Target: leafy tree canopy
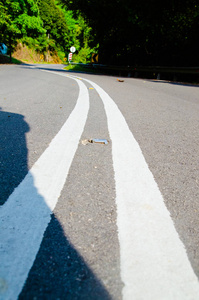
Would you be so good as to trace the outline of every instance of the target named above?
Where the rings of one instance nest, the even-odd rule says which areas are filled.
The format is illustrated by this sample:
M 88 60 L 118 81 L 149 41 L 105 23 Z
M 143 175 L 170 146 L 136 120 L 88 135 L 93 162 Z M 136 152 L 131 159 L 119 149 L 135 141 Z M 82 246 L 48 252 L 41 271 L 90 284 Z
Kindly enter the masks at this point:
M 95 32 L 96 40 L 101 45 L 99 49 L 103 62 L 112 63 L 147 64 L 188 65 L 198 63 L 199 55 L 195 45 L 195 41 L 197 37 L 199 28 L 199 5 L 198 0 L 169 0 L 162 2 L 158 0 L 141 0 L 137 1 L 133 0 L 91 0 L 62 0 L 64 4 L 78 15 L 81 12 Z
M 54 0 L 38 0 L 38 4 L 39 8 L 40 16 L 42 20 L 47 33 L 53 39 L 59 44 L 64 47 L 68 31 L 68 28 L 65 19 L 64 14 L 60 8 L 56 5 Z
M 45 33 L 45 30 L 43 28 L 43 24 L 38 14 L 38 8 L 34 0 L 19 0 L 15 1 L 11 0 L 0 0 L 0 37 L 1 41 L 5 43 L 10 45 L 10 47 L 14 45 L 17 39 L 27 36 L 33 37 L 34 38 L 41 34 Z
M 79 61 L 85 62 L 90 61 L 91 54 L 94 50 L 95 43 L 91 31 L 92 31 L 85 20 L 80 14 L 75 16 L 73 12 L 65 8 L 58 0 L 0 0 L 0 42 L 3 42 L 9 46 L 11 51 L 19 39 L 30 47 L 46 55 L 50 52 L 57 52 L 63 60 L 67 55 L 71 46 L 75 46 L 77 50 L 76 54 L 74 56 Z

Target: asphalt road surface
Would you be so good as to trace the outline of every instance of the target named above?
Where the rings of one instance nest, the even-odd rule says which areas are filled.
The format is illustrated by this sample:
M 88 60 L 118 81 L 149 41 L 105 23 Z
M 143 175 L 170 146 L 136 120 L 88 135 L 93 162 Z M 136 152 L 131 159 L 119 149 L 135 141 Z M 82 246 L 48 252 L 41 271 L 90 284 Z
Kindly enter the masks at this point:
M 95 75 L 63 71 L 62 65 L 22 65 L 16 66 L 0 65 L 0 268 L 0 299 L 71 299 L 158 300 L 162 299 L 169 300 L 199 299 L 199 99 L 199 86 L 161 81 L 129 78 L 119 78 L 112 76 Z M 92 139 L 106 139 L 109 144 L 89 143 Z

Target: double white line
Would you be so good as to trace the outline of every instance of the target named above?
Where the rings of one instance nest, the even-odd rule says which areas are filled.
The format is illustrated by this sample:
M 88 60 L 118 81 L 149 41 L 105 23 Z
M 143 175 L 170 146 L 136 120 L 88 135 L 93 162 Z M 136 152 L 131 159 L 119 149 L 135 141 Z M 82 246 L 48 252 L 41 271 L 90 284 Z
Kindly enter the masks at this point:
M 199 284 L 190 264 L 184 246 L 179 238 L 157 185 L 146 163 L 139 146 L 135 140 L 123 116 L 114 102 L 105 91 L 94 82 L 84 79 L 94 87 L 102 99 L 107 116 L 109 133 L 112 143 L 113 166 L 115 174 L 117 213 L 118 217 L 117 221 L 121 258 L 121 278 L 124 283 L 123 300 L 141 299 L 152 300 L 170 300 L 199 299 Z M 22 182 L 9 198 L 0 211 L 1 220 L 0 253 L 1 257 L 0 268 L 0 299 L 16 299 L 24 284 L 40 246 L 44 232 L 50 220 L 50 216 L 56 204 L 66 179 L 85 125 L 89 109 L 89 99 L 88 90 L 82 81 L 73 76 L 52 72 L 60 75 L 69 77 L 77 81 L 80 91 L 76 106 L 66 122 L 49 146 L 32 168 Z

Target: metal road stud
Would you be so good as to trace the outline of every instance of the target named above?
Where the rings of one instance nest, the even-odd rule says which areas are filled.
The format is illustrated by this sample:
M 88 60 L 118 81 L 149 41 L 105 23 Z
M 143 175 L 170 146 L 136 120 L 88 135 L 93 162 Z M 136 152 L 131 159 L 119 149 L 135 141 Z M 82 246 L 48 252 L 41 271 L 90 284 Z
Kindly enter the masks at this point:
M 90 143 L 94 143 L 107 145 L 109 142 L 107 139 L 85 139 L 87 140 L 82 140 L 82 144 L 85 145 L 89 144 Z

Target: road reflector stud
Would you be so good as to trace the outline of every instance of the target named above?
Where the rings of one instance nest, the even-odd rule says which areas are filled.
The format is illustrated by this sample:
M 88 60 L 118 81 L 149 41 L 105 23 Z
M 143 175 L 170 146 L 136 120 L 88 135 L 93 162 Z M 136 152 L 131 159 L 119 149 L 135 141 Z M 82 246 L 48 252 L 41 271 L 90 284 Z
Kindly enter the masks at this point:
M 91 143 L 105 144 L 107 145 L 109 141 L 105 139 L 94 139 L 90 141 L 92 142 Z
M 124 80 L 118 79 L 116 80 L 119 82 L 124 82 Z
M 82 144 L 84 145 L 96 143 L 97 144 L 102 144 L 106 145 L 110 142 L 106 139 L 84 139 L 86 140 L 82 140 Z

